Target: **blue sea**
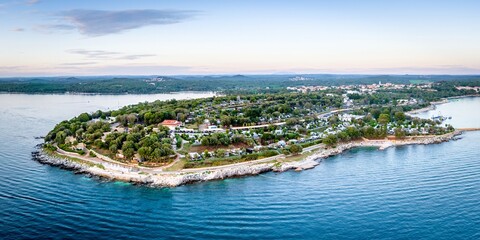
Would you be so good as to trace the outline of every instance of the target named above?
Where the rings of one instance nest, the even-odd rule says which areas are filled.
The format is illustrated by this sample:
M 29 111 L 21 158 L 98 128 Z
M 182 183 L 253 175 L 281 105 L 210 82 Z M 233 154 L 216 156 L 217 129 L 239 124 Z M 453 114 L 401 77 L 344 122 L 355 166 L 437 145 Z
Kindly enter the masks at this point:
M 480 132 L 469 132 L 461 136 L 460 140 L 435 145 L 395 147 L 380 151 L 373 148 L 355 149 L 323 161 L 314 169 L 302 172 L 268 173 L 256 176 L 201 183 L 173 188 L 152 188 L 119 182 L 107 182 L 36 162 L 30 159 L 34 146 L 42 141 L 33 137 L 44 135 L 58 122 L 84 112 L 107 109 L 148 100 L 207 96 L 190 94 L 183 95 L 135 95 L 113 96 L 0 94 L 0 224 L 0 239 L 249 239 L 480 239 Z M 446 111 L 450 103 L 441 106 L 442 114 L 453 116 L 451 123 L 455 126 L 457 118 L 461 127 L 480 127 L 479 119 L 480 98 L 469 98 L 455 101 L 461 108 L 461 112 L 471 116 L 471 122 L 456 116 L 455 111 Z

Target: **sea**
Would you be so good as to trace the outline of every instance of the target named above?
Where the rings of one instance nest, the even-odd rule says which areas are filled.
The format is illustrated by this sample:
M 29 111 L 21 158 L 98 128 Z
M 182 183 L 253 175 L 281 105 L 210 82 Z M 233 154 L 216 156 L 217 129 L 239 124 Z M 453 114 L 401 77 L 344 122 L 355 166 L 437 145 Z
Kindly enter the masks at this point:
M 59 122 L 85 112 L 114 109 L 124 105 L 147 101 L 207 97 L 214 93 L 176 93 L 155 95 L 46 95 L 0 94 L 0 239 L 436 239 L 480 239 L 480 132 L 466 132 L 459 140 L 438 144 L 395 147 L 380 151 L 374 148 L 358 148 L 324 160 L 314 169 L 301 172 L 270 173 L 246 177 L 199 183 L 173 188 L 155 188 L 102 180 L 32 161 L 31 153 L 42 140 L 35 137 L 43 136 Z M 419 115 L 426 117 L 440 114 L 451 117 L 449 123 L 456 127 L 480 127 L 480 98 L 462 98 L 439 106 L 434 110 Z

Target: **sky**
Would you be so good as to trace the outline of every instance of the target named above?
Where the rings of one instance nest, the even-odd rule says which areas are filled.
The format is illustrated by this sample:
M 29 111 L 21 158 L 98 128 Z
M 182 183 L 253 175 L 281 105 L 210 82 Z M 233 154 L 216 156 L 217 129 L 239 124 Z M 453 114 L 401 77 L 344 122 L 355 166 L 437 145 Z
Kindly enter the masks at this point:
M 277 0 L 90 0 L 75 1 L 54 0 L 0 0 L 0 77 L 21 76 L 145 75 L 232 74 L 328 73 L 349 74 L 480 74 L 480 1 L 406 0 L 399 1 L 361 0 L 312 1 L 302 0 L 289 1 Z

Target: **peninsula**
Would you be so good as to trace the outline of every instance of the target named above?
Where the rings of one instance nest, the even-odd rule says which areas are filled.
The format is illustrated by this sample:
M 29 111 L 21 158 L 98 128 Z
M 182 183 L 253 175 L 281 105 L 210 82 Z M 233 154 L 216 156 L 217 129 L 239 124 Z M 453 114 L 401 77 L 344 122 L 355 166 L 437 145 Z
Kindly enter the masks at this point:
M 375 84 L 365 84 L 330 86 L 311 86 L 289 87 L 278 93 L 241 93 L 202 99 L 158 101 L 127 106 L 114 111 L 83 113 L 72 119 L 61 122 L 47 134 L 41 151 L 33 153 L 35 159 L 41 162 L 76 170 L 80 172 L 111 179 L 164 187 L 172 187 L 194 182 L 257 174 L 269 171 L 303 170 L 312 168 L 319 164 L 319 160 L 355 147 L 375 147 L 383 149 L 393 146 L 438 143 L 449 140 L 462 133 L 442 121 L 450 116 L 437 116 L 431 119 L 419 119 L 409 113 L 431 107 L 434 103 L 446 98 L 478 94 L 477 89 L 462 87 L 461 84 L 424 82 L 407 84 L 381 83 Z

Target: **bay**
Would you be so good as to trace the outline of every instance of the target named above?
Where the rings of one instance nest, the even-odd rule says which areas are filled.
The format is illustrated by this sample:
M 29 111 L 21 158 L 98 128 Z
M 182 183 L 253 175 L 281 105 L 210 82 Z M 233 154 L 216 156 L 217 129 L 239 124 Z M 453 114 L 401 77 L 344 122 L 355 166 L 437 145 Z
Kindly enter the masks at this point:
M 174 95 L 44 95 L 0 94 L 0 215 L 0 239 L 36 238 L 41 239 L 88 238 L 105 239 L 129 238 L 134 239 L 253 239 L 459 239 L 479 239 L 480 233 L 480 132 L 465 133 L 460 140 L 434 145 L 390 148 L 384 151 L 369 148 L 352 150 L 338 156 L 327 159 L 314 169 L 301 172 L 269 173 L 256 176 L 195 184 L 173 188 L 151 188 L 119 182 L 106 182 L 35 162 L 29 156 L 35 145 L 42 141 L 33 137 L 44 135 L 58 122 L 75 116 L 82 112 L 111 109 L 128 104 L 158 99 L 205 97 L 213 93 L 181 93 Z M 438 106 L 443 115 L 452 116 L 452 125 L 462 127 L 480 127 L 479 98 L 467 98 Z

